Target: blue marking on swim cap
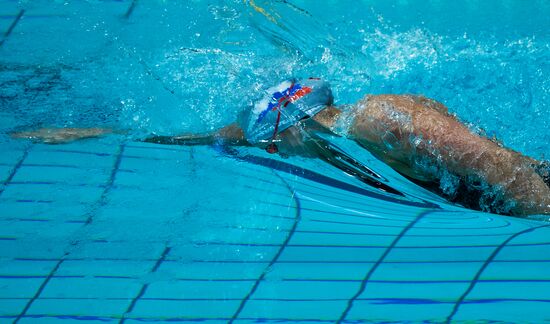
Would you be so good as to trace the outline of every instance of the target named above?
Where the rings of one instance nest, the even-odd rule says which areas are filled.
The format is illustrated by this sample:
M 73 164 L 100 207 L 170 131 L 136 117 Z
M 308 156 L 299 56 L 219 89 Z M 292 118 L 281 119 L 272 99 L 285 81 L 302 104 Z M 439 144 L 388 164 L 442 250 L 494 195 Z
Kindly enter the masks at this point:
M 302 86 L 297 83 L 292 85 L 286 89 L 281 92 L 278 91 L 273 93 L 271 100 L 268 105 L 268 106 L 265 110 L 261 111 L 258 117 L 256 122 L 261 122 L 266 115 L 269 111 L 274 110 L 284 103 L 284 99 L 288 99 L 294 95 L 295 95 L 297 91 L 302 89 Z

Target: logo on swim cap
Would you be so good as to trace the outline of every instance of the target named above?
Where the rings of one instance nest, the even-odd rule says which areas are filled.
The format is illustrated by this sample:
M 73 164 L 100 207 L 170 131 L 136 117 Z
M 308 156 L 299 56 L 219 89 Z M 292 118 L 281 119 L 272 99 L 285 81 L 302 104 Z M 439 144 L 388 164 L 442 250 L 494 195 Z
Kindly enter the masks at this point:
M 287 107 L 289 103 L 292 103 L 312 92 L 312 88 L 295 83 L 297 84 L 292 84 L 287 88 L 281 92 L 279 91 L 273 93 L 271 99 L 268 104 L 266 109 L 259 113 L 258 117 L 257 122 L 261 122 L 268 112 L 278 109 L 282 107 Z
M 274 87 L 268 89 L 266 95 L 263 99 L 259 100 L 249 112 L 248 117 L 244 122 L 243 128 L 248 141 L 253 144 L 272 139 L 279 133 L 290 127 L 303 118 L 307 116 L 313 116 L 323 109 L 328 105 L 332 104 L 333 97 L 328 83 L 319 79 L 312 78 L 297 81 L 295 80 L 285 81 Z

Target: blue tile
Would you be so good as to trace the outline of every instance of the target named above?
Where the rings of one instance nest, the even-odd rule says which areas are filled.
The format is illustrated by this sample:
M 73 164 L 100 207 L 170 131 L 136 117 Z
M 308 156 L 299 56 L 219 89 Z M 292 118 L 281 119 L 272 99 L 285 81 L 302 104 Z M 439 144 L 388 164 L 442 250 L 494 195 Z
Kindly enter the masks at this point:
M 56 276 L 112 276 L 135 277 L 142 277 L 149 273 L 154 264 L 154 261 L 140 261 L 118 260 L 68 260 L 63 262 L 56 272 Z
M 320 300 L 308 301 L 276 301 L 250 300 L 246 305 L 240 315 L 241 318 L 265 318 L 299 320 L 302 319 L 329 320 L 334 321 L 339 318 L 340 313 L 345 307 L 347 301 L 324 301 Z
M 83 225 L 82 224 L 76 223 L 46 222 L 34 222 L 12 221 L 4 221 L 0 220 L 0 237 L 9 237 L 27 239 L 32 238 L 36 238 L 38 237 L 45 240 L 58 240 L 65 238 L 67 238 Z
M 0 287 L 3 287 L 0 290 L 0 298 L 6 298 L 10 299 L 19 298 L 32 298 L 35 294 L 45 279 L 43 278 L 0 278 Z
M 180 318 L 184 317 L 205 319 L 214 318 L 230 318 L 239 305 L 240 301 L 192 301 L 162 300 L 139 300 L 136 304 L 136 306 L 129 316 L 130 318 L 135 317 L 145 319 L 150 318 L 159 319 Z
M 270 261 L 280 248 L 276 247 L 241 246 L 227 246 L 220 245 L 212 246 L 206 245 L 196 245 L 191 248 L 188 246 L 174 246 L 168 258 L 169 260 L 188 261 L 194 260 L 213 261 Z
M 550 280 L 550 263 L 542 263 L 534 261 L 523 261 L 521 262 L 495 262 L 488 265 L 484 270 L 480 278 L 483 280 L 519 280 L 523 279 L 538 280 Z
M 472 291 L 468 294 L 467 299 L 521 299 L 548 300 L 550 303 L 550 278 L 547 278 L 545 282 L 529 281 L 493 282 L 477 282 Z
M 251 296 L 251 300 L 264 299 L 288 299 L 293 300 L 309 299 L 313 300 L 340 299 L 346 300 L 352 297 L 359 288 L 361 283 L 360 282 L 338 281 L 283 281 L 270 279 L 261 281 L 255 293 Z
M 47 259 L 52 259 L 57 260 L 63 256 L 65 252 L 65 242 L 60 243 L 59 241 L 55 240 L 48 241 L 34 238 L 35 239 L 22 239 L 14 241 L 0 241 L 0 255 L 5 258 L 24 258 Z
M 426 282 L 449 281 L 464 281 L 468 282 L 473 279 L 477 272 L 483 264 L 483 262 L 456 263 L 451 265 L 447 263 L 434 263 L 423 265 L 412 263 L 381 263 L 370 280 L 408 281 L 419 282 L 428 281 Z M 449 267 L 453 268 L 452 272 L 448 271 Z
M 457 300 L 467 288 L 470 282 L 446 282 L 442 283 L 438 282 L 432 283 L 410 282 L 369 282 L 363 292 L 358 298 L 361 299 L 374 299 L 372 298 L 390 299 L 394 298 L 401 299 L 420 299 L 435 300 L 451 302 Z
M 91 171 L 83 169 L 63 168 L 39 166 L 33 166 L 23 165 L 13 177 L 12 182 L 59 182 L 68 185 L 75 185 L 98 186 L 105 184 L 109 177 L 111 170 Z
M 431 321 L 437 323 L 445 322 L 446 317 L 451 311 L 453 304 L 434 304 L 428 301 L 425 305 L 422 300 L 401 301 L 397 300 L 392 303 L 392 301 L 377 300 L 373 301 L 357 300 L 345 319 L 351 321 L 359 321 L 367 319 L 373 322 L 416 322 Z
M 81 322 L 87 317 L 91 317 L 90 320 L 96 317 L 117 317 L 125 311 L 131 299 L 125 300 L 106 300 L 101 298 L 69 299 L 46 299 L 40 298 L 35 300 L 27 312 L 27 316 L 40 315 L 59 316 L 59 318 L 50 318 L 47 320 L 37 321 L 38 323 L 57 322 L 62 321 L 64 324 L 66 320 L 71 321 L 70 319 L 61 319 L 61 317 L 66 317 L 75 316 L 74 322 Z M 33 322 L 29 317 L 28 322 Z M 78 317 L 83 318 L 78 321 Z M 87 319 L 84 323 L 89 323 Z
M 163 243 L 133 242 L 83 242 L 74 248 L 71 252 L 70 256 L 73 258 L 97 258 L 132 259 L 136 260 L 151 259 L 158 259 L 163 251 L 164 247 Z
M 77 208 L 77 206 L 69 206 L 72 204 L 90 204 L 99 200 L 104 189 L 103 187 L 85 186 L 81 187 L 77 186 L 68 186 L 62 183 L 52 184 L 29 183 L 25 184 L 11 184 L 7 186 L 2 196 L 2 199 L 9 200 L 27 200 L 48 201 L 57 204 L 55 210 L 61 212 L 68 208 Z
M 93 298 L 97 299 L 108 298 L 119 298 L 132 299 L 140 290 L 142 285 L 139 280 L 122 278 L 93 278 L 89 277 L 79 278 L 59 278 L 53 277 L 48 283 L 41 294 L 40 298 Z
M 540 261 L 550 260 L 550 244 L 543 245 L 537 245 L 528 247 L 522 246 L 506 246 L 495 256 L 495 260 L 518 260 L 516 261 L 525 260 L 542 260 Z M 549 267 L 548 265 L 544 265 L 540 265 L 544 267 Z M 512 244 L 515 243 L 515 240 L 510 243 Z
M 296 263 L 276 263 L 270 267 L 268 272 L 266 275 L 266 280 L 272 280 L 274 281 L 286 279 L 324 280 L 362 280 L 367 272 L 368 272 L 375 263 L 337 263 L 333 264 L 327 263 L 300 263 L 299 261 Z
M 76 167 L 85 170 L 93 171 L 110 170 L 114 162 L 116 150 L 109 150 L 108 152 L 92 150 L 87 146 L 79 145 L 78 146 L 72 145 L 72 148 L 65 145 L 61 146 L 46 146 L 41 149 L 39 147 L 35 147 L 29 154 L 24 164 L 39 165 L 52 165 Z
M 286 247 L 281 256 L 280 261 L 323 261 L 327 262 L 336 261 L 347 261 L 351 262 L 372 261 L 378 260 L 381 256 L 385 249 L 384 247 L 368 248 L 352 248 L 344 247 L 340 248 L 330 247 Z
M 50 204 L 37 202 L 29 202 L 7 201 L 3 199 L 0 204 L 0 219 L 9 220 L 13 219 L 26 220 L 50 220 L 58 222 L 69 221 L 81 221 L 85 219 L 84 215 L 90 210 L 90 206 L 83 204 L 74 204 L 70 202 L 64 203 L 54 203 Z
M 447 248 L 442 248 L 429 247 L 425 248 L 396 248 L 391 251 L 385 260 L 386 262 L 405 261 L 433 261 L 442 262 L 447 261 L 451 262 L 456 261 L 478 261 L 487 259 L 495 249 L 495 247 L 472 247 L 468 248 L 464 247 L 454 248 L 451 247 Z
M 60 322 L 73 324 L 82 323 L 84 320 L 86 324 L 96 324 L 113 323 L 117 323 L 120 321 L 117 319 L 102 317 L 97 318 L 94 316 L 84 316 L 74 315 L 76 316 L 56 315 L 41 314 L 39 315 L 29 315 L 29 317 L 24 317 L 17 323 L 28 324 L 35 324 L 33 323 L 42 324 L 56 324 Z
M 0 299 L 0 316 L 16 316 L 20 314 L 20 313 L 24 308 L 28 301 L 27 299 L 6 299 L 2 298 L 4 299 Z M 7 323 L 7 319 L 4 319 L 0 318 L 0 321 L 6 321 Z
M 222 299 L 242 299 L 250 290 L 254 284 L 254 281 L 168 281 L 164 281 L 154 282 L 150 283 L 143 297 L 145 299 Z
M 254 280 L 258 278 L 267 266 L 265 263 L 227 263 L 205 262 L 163 262 L 157 271 L 159 273 L 159 277 L 163 277 L 169 279 L 210 279 L 214 280 L 219 279 L 237 279 Z
M 4 181 L 6 181 L 13 170 L 14 166 L 12 165 L 0 165 L 0 182 L 2 185 Z M 1 191 L 1 186 L 0 189 Z
M 461 305 L 458 312 L 453 319 L 457 322 L 463 322 L 485 320 L 489 320 L 498 322 L 517 323 L 546 323 L 550 318 L 548 310 L 549 301 L 523 301 L 519 300 L 507 301 L 490 300 L 477 303 L 473 300 Z
M 0 276 L 47 276 L 56 265 L 57 261 L 35 260 L 22 260 L 4 259 L 0 259 Z
M 386 247 L 396 238 L 391 236 L 366 236 L 343 234 L 331 234 L 333 235 L 322 233 L 295 233 L 289 243 L 291 245 L 315 245 L 338 246 L 357 246 Z

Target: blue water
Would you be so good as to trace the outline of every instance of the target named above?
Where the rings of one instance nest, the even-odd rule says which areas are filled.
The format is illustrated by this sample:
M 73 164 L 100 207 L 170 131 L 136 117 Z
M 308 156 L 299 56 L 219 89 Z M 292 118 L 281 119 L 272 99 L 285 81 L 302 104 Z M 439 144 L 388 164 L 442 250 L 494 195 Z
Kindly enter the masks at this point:
M 367 1 L 260 0 L 208 1 L 24 1 L 0 0 L 0 223 L 0 323 L 165 322 L 183 321 L 213 323 L 294 322 L 306 323 L 363 322 L 544 322 L 550 320 L 550 223 L 464 210 L 407 181 L 353 142 L 328 136 L 329 141 L 377 174 L 400 194 L 386 193 L 316 159 L 270 155 L 257 148 L 185 147 L 155 145 L 136 141 L 151 133 L 168 134 L 211 131 L 234 121 L 237 114 L 251 106 L 260 91 L 287 77 L 321 76 L 331 82 L 337 104 L 352 103 L 369 93 L 419 93 L 443 102 L 474 131 L 496 137 L 506 145 L 536 158 L 549 158 L 550 124 L 550 1 Z M 119 134 L 62 145 L 37 144 L 8 137 L 11 131 L 65 127 L 113 127 Z
M 501 139 L 506 145 L 537 158 L 550 155 L 546 143 L 550 141 L 549 92 L 549 3 L 545 1 L 489 1 L 479 4 L 470 2 L 402 1 L 392 4 L 379 1 L 342 1 L 320 5 L 313 1 L 259 1 L 251 3 L 264 10 L 263 14 L 245 1 L 145 2 L 127 19 L 114 15 L 112 11 L 125 12 L 126 3 L 112 2 L 60 3 L 2 1 L 3 15 L 15 14 L 19 8 L 26 8 L 30 14 L 22 19 L 2 48 L 2 120 L 2 129 L 74 125 L 78 126 L 107 125 L 143 133 L 155 132 L 168 134 L 202 131 L 218 128 L 234 120 L 236 113 L 250 106 L 258 91 L 284 78 L 295 76 L 319 75 L 330 80 L 334 88 L 337 103 L 352 103 L 368 93 L 419 93 L 441 101 L 473 128 Z M 10 23 L 11 15 L 1 19 L 5 26 Z M 59 17 L 54 24 L 47 23 L 50 16 Z

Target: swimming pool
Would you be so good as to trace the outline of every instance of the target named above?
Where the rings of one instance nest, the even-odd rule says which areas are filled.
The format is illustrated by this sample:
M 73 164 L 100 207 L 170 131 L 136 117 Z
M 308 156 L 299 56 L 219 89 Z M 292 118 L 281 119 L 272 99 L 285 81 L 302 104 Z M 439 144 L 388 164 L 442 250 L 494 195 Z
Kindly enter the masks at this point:
M 296 157 L 282 158 L 254 148 L 163 146 L 136 141 L 148 133 L 167 134 L 210 131 L 231 122 L 239 112 L 252 104 L 258 90 L 288 76 L 320 75 L 332 81 L 337 103 L 351 103 L 366 93 L 421 93 L 444 102 L 474 129 L 499 137 L 505 144 L 537 158 L 547 156 L 550 137 L 548 103 L 550 87 L 548 1 L 486 2 L 401 1 L 392 5 L 379 1 L 235 1 L 152 1 L 22 2 L 1 0 L 0 29 L 4 33 L 0 47 L 0 178 L 0 322 L 170 322 L 174 321 L 229 322 L 460 322 L 464 321 L 541 322 L 550 320 L 550 223 L 463 210 L 409 182 L 356 145 L 341 138 L 326 138 L 337 148 L 368 167 L 400 194 L 385 193 L 318 160 Z M 60 145 L 36 144 L 10 139 L 8 132 L 44 126 L 102 126 L 125 130 L 127 134 Z

